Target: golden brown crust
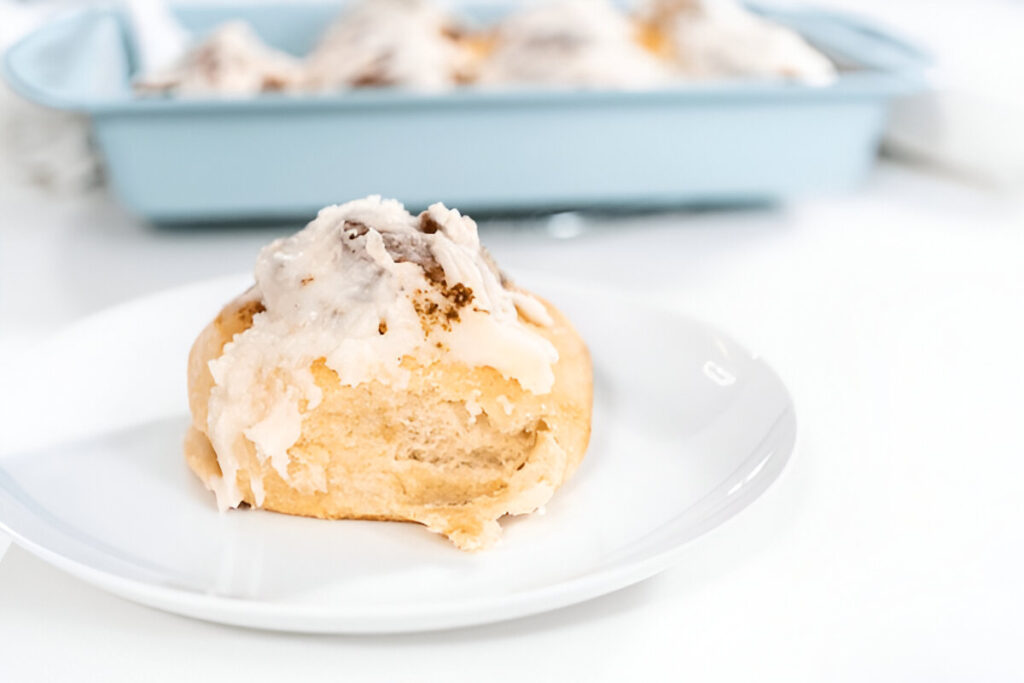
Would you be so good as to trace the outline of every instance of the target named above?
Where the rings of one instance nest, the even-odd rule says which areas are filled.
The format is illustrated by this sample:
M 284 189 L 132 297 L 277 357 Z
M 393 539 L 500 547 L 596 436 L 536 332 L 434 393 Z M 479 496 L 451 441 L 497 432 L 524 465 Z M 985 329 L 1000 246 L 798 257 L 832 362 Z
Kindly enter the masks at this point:
M 238 334 L 252 326 L 253 317 L 264 310 L 263 305 L 256 293 L 255 288 L 251 288 L 229 303 L 207 327 L 203 329 L 191 348 L 188 361 L 188 387 L 189 405 L 193 420 L 193 427 L 204 434 L 206 433 L 208 400 L 214 381 L 208 366 L 208 361 L 219 357 L 225 344 Z
M 542 396 L 532 394 L 491 368 L 443 362 L 423 367 L 407 356 L 402 365 L 411 372 L 409 386 L 400 391 L 373 381 L 354 387 L 341 385 L 335 373 L 319 360 L 310 369 L 324 396 L 319 406 L 304 413 L 301 437 L 289 450 L 288 481 L 258 456 L 252 443 L 241 438 L 232 454 L 240 463 L 237 482 L 246 502 L 266 509 L 310 517 L 417 521 L 449 537 L 462 549 L 476 549 L 493 543 L 501 532 L 496 520 L 505 514 L 524 514 L 544 504 L 581 462 L 589 439 L 592 395 L 592 374 L 589 353 L 579 336 L 557 309 L 544 302 L 555 324 L 530 327 L 553 343 L 559 354 L 552 391 Z M 227 305 L 195 342 L 189 360 L 189 398 L 194 422 L 185 443 L 187 463 L 205 483 L 221 473 L 207 435 L 207 406 L 213 382 L 207 363 L 221 354 L 224 344 L 249 327 L 262 306 L 252 289 Z M 262 489 L 262 501 L 252 489 Z

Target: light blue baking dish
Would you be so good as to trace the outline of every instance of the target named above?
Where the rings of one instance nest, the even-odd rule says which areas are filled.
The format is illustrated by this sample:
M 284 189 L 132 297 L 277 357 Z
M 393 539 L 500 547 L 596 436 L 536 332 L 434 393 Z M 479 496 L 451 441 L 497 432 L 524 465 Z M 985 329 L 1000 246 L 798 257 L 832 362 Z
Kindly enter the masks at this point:
M 862 179 L 874 159 L 890 99 L 920 89 L 923 57 L 914 47 L 860 20 L 818 11 L 763 12 L 795 28 L 844 67 L 841 76 L 829 87 L 734 81 L 645 92 L 577 91 L 457 91 L 434 95 L 395 90 L 368 90 L 321 96 L 268 95 L 246 100 L 138 99 L 129 87 L 135 62 L 124 18 L 117 9 L 90 9 L 48 23 L 13 46 L 6 55 L 5 72 L 11 86 L 28 99 L 53 108 L 83 112 L 90 117 L 113 190 L 132 210 L 157 221 L 191 221 L 308 215 L 324 205 L 374 193 L 397 197 L 413 208 L 440 200 L 463 209 L 495 211 L 598 206 L 651 206 L 772 201 L 795 195 L 851 188 Z M 184 25 L 200 33 L 229 18 L 246 19 L 268 43 L 299 55 L 307 51 L 339 6 L 321 4 L 237 5 L 176 7 Z

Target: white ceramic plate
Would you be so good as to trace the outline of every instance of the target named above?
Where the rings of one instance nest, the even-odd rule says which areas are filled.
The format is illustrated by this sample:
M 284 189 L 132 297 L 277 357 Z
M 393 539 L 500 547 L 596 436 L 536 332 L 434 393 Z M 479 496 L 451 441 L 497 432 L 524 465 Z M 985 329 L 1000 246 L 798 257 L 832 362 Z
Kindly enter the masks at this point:
M 582 466 L 540 514 L 505 520 L 504 541 L 494 550 L 468 555 L 419 525 L 360 521 L 320 521 L 246 509 L 218 514 L 212 497 L 187 470 L 180 451 L 186 423 L 185 362 L 192 339 L 223 304 L 249 284 L 246 276 L 205 282 L 140 299 L 85 319 L 4 369 L 7 380 L 0 395 L 0 526 L 20 545 L 75 576 L 133 601 L 198 618 L 260 628 L 316 632 L 400 632 L 470 625 L 536 613 L 592 598 L 649 577 L 674 562 L 684 544 L 718 525 L 749 504 L 775 479 L 793 450 L 796 420 L 787 390 L 770 368 L 722 335 L 680 315 L 552 281 L 525 281 L 568 313 L 592 348 L 596 378 L 593 440 Z

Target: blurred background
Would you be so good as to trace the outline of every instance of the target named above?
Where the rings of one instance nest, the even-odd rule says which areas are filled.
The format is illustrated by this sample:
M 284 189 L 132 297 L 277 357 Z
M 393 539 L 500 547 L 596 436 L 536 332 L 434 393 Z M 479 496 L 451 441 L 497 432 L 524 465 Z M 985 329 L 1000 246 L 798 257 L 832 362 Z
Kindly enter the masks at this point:
M 101 21 L 47 34 L 49 42 L 25 42 L 51 22 L 90 3 L 0 0 L 0 48 L 20 44 L 0 91 L 0 352 L 11 358 L 79 317 L 150 292 L 251 268 L 260 246 L 303 225 L 319 205 L 379 192 L 411 203 L 444 200 L 479 217 L 483 241 L 508 271 L 544 273 L 641 296 L 714 323 L 765 355 L 792 389 L 800 421 L 800 452 L 783 478 L 746 514 L 700 546 L 685 567 L 597 605 L 467 636 L 395 642 L 430 666 L 456 656 L 474 671 L 471 655 L 514 646 L 532 655 L 510 663 L 505 674 L 529 675 L 533 661 L 575 651 L 582 671 L 593 680 L 628 671 L 729 680 L 756 667 L 760 677 L 794 680 L 1022 680 L 1024 673 L 1015 653 L 1024 598 L 1024 526 L 1019 503 L 1024 439 L 1017 425 L 1024 400 L 1024 328 L 1019 307 L 1024 295 L 1024 3 L 1019 0 L 774 0 L 759 8 L 805 35 L 841 68 L 824 83 L 714 78 L 662 87 L 470 94 L 364 90 L 326 95 L 307 111 L 281 94 L 196 102 L 174 94 L 143 97 L 131 91 L 132 41 Z M 16 549 L 0 565 L 0 635 L 42 660 L 57 642 L 70 667 L 95 665 L 96 633 L 131 633 L 136 622 L 162 637 L 136 643 L 142 654 L 175 642 L 209 664 L 217 658 L 192 642 L 201 635 L 269 656 L 347 657 L 346 666 L 374 667 L 380 653 L 351 643 L 258 639 L 250 634 L 207 630 L 96 595 Z M 593 655 L 595 642 L 614 643 L 604 667 Z M 62 617 L 80 607 L 106 626 Z M 56 586 L 63 605 L 41 609 Z M 266 675 L 290 670 L 268 663 Z
M 1024 5 L 1014 0 L 817 2 L 812 6 L 779 0 L 767 9 L 799 20 L 842 67 L 843 48 L 871 67 L 844 66 L 837 82 L 818 87 L 716 79 L 685 85 L 675 101 L 656 102 L 649 92 L 619 92 L 611 105 L 579 91 L 580 100 L 514 110 L 500 102 L 489 110 L 457 102 L 439 118 L 433 109 L 398 103 L 388 112 L 360 109 L 337 112 L 336 128 L 297 137 L 290 131 L 324 124 L 284 114 L 259 131 L 238 132 L 252 122 L 245 103 L 169 126 L 166 110 L 139 109 L 129 81 L 148 45 L 160 43 L 158 30 L 139 43 L 125 25 L 123 38 L 104 36 L 99 26 L 79 27 L 53 45 L 42 43 L 7 59 L 7 79 L 38 88 L 20 96 L 0 85 L 0 199 L 4 206 L 1 305 L 6 344 L 129 295 L 249 265 L 255 249 L 271 235 L 296 228 L 324 204 L 379 192 L 418 206 L 440 199 L 484 217 L 490 240 L 532 265 L 560 249 L 585 250 L 602 238 L 604 222 L 692 226 L 725 222 L 731 226 L 786 221 L 792 212 L 847 203 L 885 183 L 897 183 L 895 197 L 914 204 L 917 183 L 936 182 L 944 194 L 968 193 L 999 205 L 1024 191 L 1024 91 L 1018 84 L 1024 53 L 1018 34 L 1024 23 Z M 61 16 L 111 4 L 4 0 L 0 5 L 0 45 L 9 46 Z M 134 53 L 110 87 L 109 43 L 121 40 L 116 49 Z M 687 278 L 687 272 L 671 267 L 630 273 L 628 277 Z M 577 259 L 575 267 L 612 277 L 606 264 Z M 743 250 L 772 231 L 752 229 L 734 248 Z M 200 27 L 196 37 L 236 11 L 230 5 Z M 490 5 L 504 11 L 501 2 L 446 3 L 451 11 Z M 428 165 L 403 162 L 410 153 L 435 155 Z M 718 87 L 734 98 L 723 102 L 707 91 Z M 708 240 L 725 242 L 724 231 L 708 230 Z M 326 5 L 321 24 L 328 24 L 337 5 Z M 662 221 L 651 212 L 683 211 Z M 926 209 L 935 192 L 920 189 Z M 567 247 L 554 244 L 590 232 Z M 323 141 L 345 140 L 336 151 Z M 337 156 L 360 157 L 354 165 Z

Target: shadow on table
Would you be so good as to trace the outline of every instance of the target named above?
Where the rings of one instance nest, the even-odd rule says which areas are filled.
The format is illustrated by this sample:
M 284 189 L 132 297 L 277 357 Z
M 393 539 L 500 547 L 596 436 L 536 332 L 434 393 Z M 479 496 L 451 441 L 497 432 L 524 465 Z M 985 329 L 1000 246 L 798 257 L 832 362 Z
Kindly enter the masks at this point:
M 567 214 L 572 214 L 591 219 L 650 216 L 669 214 L 745 213 L 775 209 L 782 205 L 776 200 L 749 200 L 743 201 L 692 203 L 652 203 L 613 205 L 596 207 L 565 205 L 556 205 L 528 208 L 507 208 L 466 209 L 461 211 L 479 222 L 506 221 L 542 221 L 549 218 Z M 213 220 L 159 220 L 142 223 L 155 230 L 185 233 L 195 231 L 228 231 L 242 229 L 279 229 L 288 228 L 299 229 L 315 216 L 316 211 L 291 216 L 230 218 Z M 414 214 L 427 207 L 409 205 L 408 210 Z

